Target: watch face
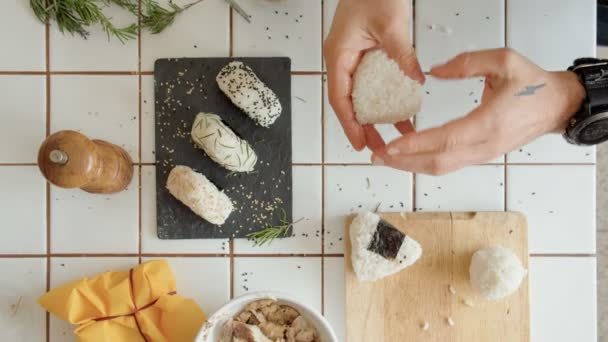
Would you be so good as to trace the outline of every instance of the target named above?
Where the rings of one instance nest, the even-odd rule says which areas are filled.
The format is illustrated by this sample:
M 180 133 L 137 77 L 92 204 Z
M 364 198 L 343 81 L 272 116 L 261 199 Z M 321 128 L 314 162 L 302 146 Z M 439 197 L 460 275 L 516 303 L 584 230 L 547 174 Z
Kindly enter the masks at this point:
M 579 141 L 584 144 L 591 145 L 598 144 L 607 140 L 608 140 L 608 119 L 601 120 L 595 121 L 585 126 L 580 132 L 578 138 Z

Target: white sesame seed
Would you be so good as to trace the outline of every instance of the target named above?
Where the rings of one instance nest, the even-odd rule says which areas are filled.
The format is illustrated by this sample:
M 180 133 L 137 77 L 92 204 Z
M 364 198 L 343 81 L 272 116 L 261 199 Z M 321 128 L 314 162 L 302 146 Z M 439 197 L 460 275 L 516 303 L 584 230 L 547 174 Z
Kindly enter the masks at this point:
M 471 300 L 467 299 L 466 299 L 464 300 L 463 301 L 463 302 L 466 306 L 473 307 L 475 306 L 473 302 Z

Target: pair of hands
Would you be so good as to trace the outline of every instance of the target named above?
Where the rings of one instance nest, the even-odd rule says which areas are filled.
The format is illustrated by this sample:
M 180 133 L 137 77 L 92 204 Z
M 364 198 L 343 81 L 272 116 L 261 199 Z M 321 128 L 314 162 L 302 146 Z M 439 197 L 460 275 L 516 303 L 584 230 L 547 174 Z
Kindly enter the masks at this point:
M 414 172 L 438 175 L 454 171 L 468 165 L 483 163 L 525 144 L 544 133 L 563 131 L 569 119 L 580 107 L 586 95 L 575 74 L 568 72 L 549 72 L 542 69 L 511 49 L 498 49 L 463 53 L 444 64 L 432 68 L 429 75 L 441 79 L 459 79 L 475 77 L 486 77 L 481 104 L 465 116 L 438 127 L 416 133 L 410 121 L 400 122 L 394 125 L 403 136 L 386 144 L 373 125 L 361 125 L 356 121 L 350 96 L 352 87 L 352 75 L 366 49 L 381 48 L 396 62 L 407 76 L 422 83 L 426 80 L 410 41 L 409 28 L 411 9 L 410 0 L 340 0 L 324 50 L 328 73 L 329 99 L 348 138 L 355 149 L 360 150 L 366 147 L 373 152 L 372 163 Z

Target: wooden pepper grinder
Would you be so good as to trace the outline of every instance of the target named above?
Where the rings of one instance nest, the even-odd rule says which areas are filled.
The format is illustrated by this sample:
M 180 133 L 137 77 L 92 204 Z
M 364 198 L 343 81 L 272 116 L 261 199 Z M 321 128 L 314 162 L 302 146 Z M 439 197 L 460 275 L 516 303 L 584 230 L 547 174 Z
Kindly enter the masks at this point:
M 124 149 L 102 140 L 91 140 L 84 135 L 75 131 L 66 130 L 55 133 L 48 137 L 41 145 L 38 156 L 38 165 L 45 178 L 54 185 L 65 188 L 80 188 L 85 191 L 93 193 L 113 193 L 118 192 L 126 188 L 132 179 L 133 169 L 132 161 Z

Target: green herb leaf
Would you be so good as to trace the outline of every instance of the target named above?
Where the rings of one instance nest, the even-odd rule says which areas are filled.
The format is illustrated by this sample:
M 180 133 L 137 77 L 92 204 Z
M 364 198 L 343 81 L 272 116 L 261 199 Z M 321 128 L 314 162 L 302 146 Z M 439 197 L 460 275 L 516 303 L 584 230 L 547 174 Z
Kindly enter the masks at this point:
M 267 224 L 263 229 L 247 234 L 246 237 L 254 242 L 254 246 L 261 246 L 267 243 L 269 244 L 277 238 L 284 237 L 288 237 L 289 229 L 295 224 L 303 220 L 303 218 L 301 218 L 296 221 L 292 223 L 287 222 L 286 213 L 285 209 L 281 209 L 282 211 L 282 215 L 281 224 L 274 226 Z
M 43 23 L 50 22 L 55 22 L 61 33 L 77 34 L 86 39 L 89 35 L 89 27 L 96 24 L 101 26 L 109 38 L 114 37 L 123 43 L 128 40 L 137 38 L 139 28 L 136 17 L 140 17 L 141 27 L 156 35 L 173 23 L 176 16 L 203 0 L 197 0 L 183 7 L 178 6 L 171 2 L 168 9 L 161 6 L 154 0 L 141 0 L 141 10 L 139 0 L 30 0 L 30 6 L 38 20 Z M 109 17 L 103 13 L 103 9 L 111 5 L 112 3 L 128 11 L 135 16 L 134 23 L 121 27 L 116 26 Z

